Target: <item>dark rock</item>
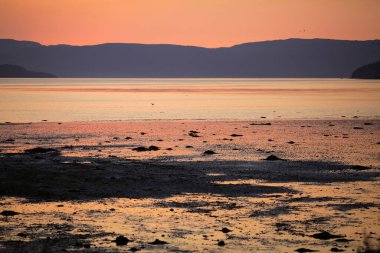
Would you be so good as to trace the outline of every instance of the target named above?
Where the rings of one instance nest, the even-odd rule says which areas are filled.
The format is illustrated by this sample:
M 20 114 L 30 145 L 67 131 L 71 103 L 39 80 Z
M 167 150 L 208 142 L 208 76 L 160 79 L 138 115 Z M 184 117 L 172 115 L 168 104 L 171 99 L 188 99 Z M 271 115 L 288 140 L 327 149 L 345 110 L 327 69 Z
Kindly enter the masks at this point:
M 249 125 L 258 125 L 265 126 L 269 126 L 272 124 L 268 122 L 269 123 L 252 123 Z
M 139 133 L 142 135 L 143 135 L 147 134 L 144 132 Z
M 364 128 L 360 127 L 353 127 L 353 129 L 358 130 L 362 130 Z
M 367 122 L 365 122 L 364 125 L 373 125 L 373 123 Z
M 117 246 L 127 245 L 131 240 L 130 240 L 122 235 L 121 235 L 119 236 L 115 239 L 115 242 Z
M 292 141 L 289 141 L 288 144 L 294 144 L 296 142 Z
M 274 155 L 269 155 L 265 160 L 271 161 L 282 160 L 284 160 Z
M 184 148 L 193 148 L 193 146 L 189 145 L 188 145 Z
M 222 240 L 218 242 L 217 245 L 220 246 L 225 246 L 225 242 Z
M 216 154 L 214 151 L 210 150 L 207 150 L 202 153 L 205 155 L 211 155 Z
M 6 143 L 15 142 L 15 140 L 10 138 L 3 141 L 4 142 Z
M 136 247 L 133 247 L 128 250 L 132 252 L 134 252 L 142 250 Z
M 188 135 L 192 137 L 200 137 L 198 134 L 200 133 L 197 131 L 192 130 L 190 131 L 189 131 Z
M 227 228 L 222 228 L 222 230 L 220 230 L 224 233 L 228 233 L 232 231 L 231 230 Z
M 232 134 L 229 136 L 234 137 L 240 137 L 244 135 L 239 134 Z
M 344 236 L 331 234 L 329 232 L 325 231 L 311 235 L 311 237 L 316 238 L 314 239 L 326 240 L 338 238 L 342 238 Z
M 151 242 L 148 243 L 154 245 L 160 245 L 167 244 L 169 243 L 161 240 L 157 239 L 155 241 Z
M 133 138 L 129 136 L 127 136 L 126 138 L 125 136 L 125 140 L 131 140 Z
M 19 215 L 20 213 L 13 211 L 9 210 L 5 210 L 1 212 L 0 215 L 6 216 L 10 216 Z
M 36 148 L 28 149 L 24 151 L 25 153 L 34 154 L 39 154 L 52 152 L 59 153 L 59 151 L 55 149 L 51 148 L 47 148 L 37 147 Z
M 147 148 L 148 147 L 141 146 L 139 147 L 133 148 L 132 150 L 139 152 L 154 151 L 160 150 L 159 149 L 159 147 L 155 146 L 151 146 Z
M 332 252 L 341 252 L 345 251 L 345 250 L 334 247 L 329 250 Z
M 294 251 L 302 253 L 307 252 L 316 252 L 316 250 L 312 250 L 307 248 L 300 248 Z

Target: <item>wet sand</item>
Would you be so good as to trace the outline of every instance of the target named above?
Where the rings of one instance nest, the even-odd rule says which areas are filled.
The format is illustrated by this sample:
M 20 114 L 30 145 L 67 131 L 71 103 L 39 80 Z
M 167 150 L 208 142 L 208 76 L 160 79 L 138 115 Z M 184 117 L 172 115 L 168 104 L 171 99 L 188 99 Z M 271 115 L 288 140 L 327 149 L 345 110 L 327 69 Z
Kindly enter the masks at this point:
M 76 252 L 120 252 L 140 250 L 146 252 L 293 252 L 302 248 L 324 252 L 337 250 L 356 251 L 364 245 L 364 240 L 375 246 L 380 242 L 380 183 L 380 121 L 367 119 L 317 120 L 268 120 L 264 118 L 256 121 L 156 121 L 100 122 L 79 122 L 5 123 L 0 125 L 0 211 L 16 211 L 0 215 L 0 252 L 58 252 L 62 250 Z M 114 240 L 121 235 L 133 240 L 124 245 L 117 245 Z M 331 238 L 318 239 L 315 235 L 327 230 Z M 50 153 L 43 150 L 24 151 L 36 147 L 51 148 Z M 264 160 L 272 154 L 282 160 Z M 152 244 L 157 238 L 168 244 Z M 206 150 L 211 150 L 216 154 L 206 155 Z

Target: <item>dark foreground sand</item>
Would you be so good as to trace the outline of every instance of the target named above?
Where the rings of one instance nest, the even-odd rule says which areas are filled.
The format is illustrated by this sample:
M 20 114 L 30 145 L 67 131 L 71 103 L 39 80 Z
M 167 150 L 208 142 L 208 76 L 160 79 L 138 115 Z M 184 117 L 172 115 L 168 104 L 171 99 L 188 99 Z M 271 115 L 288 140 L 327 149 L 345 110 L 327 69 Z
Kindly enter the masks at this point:
M 157 252 L 264 252 L 303 252 L 307 249 L 323 252 L 358 252 L 366 243 L 379 248 L 380 218 L 380 121 L 359 119 L 327 121 L 322 120 L 296 121 L 285 120 L 269 121 L 263 120 L 254 122 L 190 121 L 91 122 L 14 124 L 0 124 L 0 252 L 124 252 L 128 251 Z M 117 245 L 114 240 L 121 234 L 131 240 L 125 245 Z M 53 148 L 48 152 L 41 150 L 24 151 L 36 147 Z M 264 160 L 270 155 L 274 155 L 284 160 Z M 150 244 L 157 239 L 168 244 Z M 204 155 L 205 150 L 212 150 L 216 154 Z M 147 147 L 147 151 L 138 152 L 137 147 Z

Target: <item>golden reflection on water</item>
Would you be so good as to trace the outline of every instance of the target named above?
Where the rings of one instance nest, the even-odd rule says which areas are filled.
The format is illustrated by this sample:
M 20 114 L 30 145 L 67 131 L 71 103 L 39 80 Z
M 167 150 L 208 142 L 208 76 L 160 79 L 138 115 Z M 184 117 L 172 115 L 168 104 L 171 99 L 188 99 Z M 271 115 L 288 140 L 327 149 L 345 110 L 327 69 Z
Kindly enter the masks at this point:
M 379 117 L 380 99 L 380 81 L 338 79 L 16 79 L 0 79 L 0 121 L 24 122 L 46 120 L 55 121 L 120 120 L 143 119 L 251 119 L 263 116 L 270 118 L 337 118 L 343 115 L 358 115 L 370 117 Z

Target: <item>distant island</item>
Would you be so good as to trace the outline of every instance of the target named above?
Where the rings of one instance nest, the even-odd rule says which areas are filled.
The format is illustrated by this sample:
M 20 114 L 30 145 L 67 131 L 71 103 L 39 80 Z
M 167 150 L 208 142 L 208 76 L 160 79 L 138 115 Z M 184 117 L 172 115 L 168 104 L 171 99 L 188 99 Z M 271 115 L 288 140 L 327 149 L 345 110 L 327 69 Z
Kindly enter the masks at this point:
M 352 78 L 359 79 L 380 79 L 380 61 L 373 63 L 360 67 L 353 72 L 352 77 Z
M 109 43 L 105 44 L 83 46 L 61 45 L 44 45 L 29 41 L 20 41 L 9 39 L 0 39 L 0 64 L 14 64 L 30 69 L 51 73 L 60 77 L 101 78 L 350 78 L 354 70 L 361 66 L 380 59 L 380 40 L 359 41 L 320 39 L 292 39 L 245 43 L 229 47 L 211 48 L 164 44 Z
M 57 77 L 51 74 L 42 72 L 38 72 L 29 70 L 17 65 L 5 64 L 4 65 L 0 65 L 0 78 L 52 78 Z

